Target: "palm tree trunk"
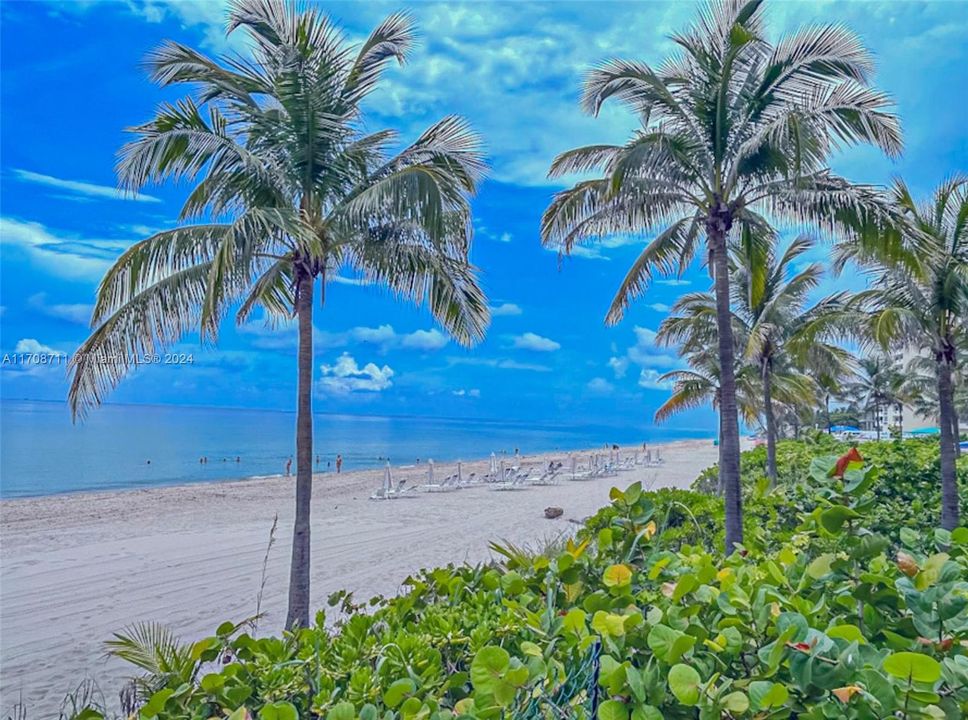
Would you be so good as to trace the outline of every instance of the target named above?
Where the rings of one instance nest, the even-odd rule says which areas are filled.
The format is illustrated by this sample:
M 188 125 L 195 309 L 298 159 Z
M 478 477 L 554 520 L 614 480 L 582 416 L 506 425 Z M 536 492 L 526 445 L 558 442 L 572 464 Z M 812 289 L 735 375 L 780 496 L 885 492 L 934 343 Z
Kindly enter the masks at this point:
M 877 442 L 881 440 L 880 410 L 880 404 L 878 400 L 875 404 L 875 418 L 876 438 Z
M 960 423 L 957 409 L 953 407 L 952 410 L 952 422 L 953 444 L 955 456 L 957 458 L 961 456 L 960 441 Z
M 740 449 L 734 361 L 733 334 L 731 324 L 730 295 L 726 238 L 730 223 L 728 214 L 724 216 L 725 208 L 710 216 L 707 222 L 707 237 L 710 247 L 715 284 L 720 372 L 721 456 L 720 478 L 723 485 L 725 506 L 725 545 L 727 553 L 731 553 L 735 545 L 743 543 L 742 506 L 740 475 Z
M 761 364 L 761 370 L 764 398 L 764 410 L 767 438 L 767 474 L 773 486 L 777 482 L 776 454 L 777 430 L 772 400 L 771 374 L 768 359 L 764 359 Z
M 830 397 L 829 393 L 825 395 L 825 410 L 827 430 L 828 435 L 832 434 L 831 418 L 830 413 Z
M 959 501 L 956 475 L 954 438 L 952 437 L 953 391 L 951 376 L 951 364 L 941 355 L 938 361 L 939 365 L 937 374 L 940 416 L 940 449 L 942 500 L 941 526 L 951 531 L 959 526 Z
M 297 463 L 295 516 L 290 576 L 288 611 L 286 625 L 288 629 L 309 626 L 310 560 L 310 512 L 312 489 L 313 420 L 312 415 L 313 327 L 312 317 L 314 277 L 304 269 L 296 268 L 296 313 L 298 320 L 298 374 L 296 440 L 296 459 Z

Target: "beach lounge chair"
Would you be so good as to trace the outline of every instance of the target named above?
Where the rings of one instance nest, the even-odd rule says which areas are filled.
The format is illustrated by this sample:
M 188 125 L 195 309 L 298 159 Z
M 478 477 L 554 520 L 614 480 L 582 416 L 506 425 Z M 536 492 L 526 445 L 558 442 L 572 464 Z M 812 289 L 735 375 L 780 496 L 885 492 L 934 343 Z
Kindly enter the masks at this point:
M 385 500 L 394 499 L 402 497 L 413 497 L 418 487 L 415 485 L 408 485 L 407 480 L 403 479 L 395 483 L 393 479 L 389 462 L 387 462 L 382 485 L 370 497 L 371 500 Z
M 553 462 L 537 477 L 533 477 L 530 481 L 530 485 L 557 485 L 559 481 L 559 477 L 563 467 L 563 463 L 559 462 Z
M 516 468 L 511 468 L 504 481 L 494 482 L 491 486 L 493 490 L 515 490 L 526 489 L 531 472 L 531 469 Z

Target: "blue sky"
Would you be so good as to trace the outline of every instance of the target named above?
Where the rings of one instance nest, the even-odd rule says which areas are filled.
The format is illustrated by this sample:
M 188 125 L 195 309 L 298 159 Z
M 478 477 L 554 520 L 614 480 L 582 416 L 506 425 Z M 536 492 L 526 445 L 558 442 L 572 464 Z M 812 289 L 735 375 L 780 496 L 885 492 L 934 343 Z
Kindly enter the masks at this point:
M 469 351 L 447 341 L 426 312 L 400 303 L 379 288 L 331 283 L 325 310 L 316 317 L 316 408 L 320 411 L 458 416 L 569 423 L 646 424 L 668 393 L 655 379 L 678 364 L 674 352 L 653 346 L 654 329 L 680 292 L 708 286 L 703 269 L 693 268 L 680 280 L 660 280 L 617 327 L 605 328 L 602 320 L 615 288 L 640 247 L 619 237 L 562 261 L 538 245 L 539 218 L 555 188 L 544 177 L 555 154 L 578 144 L 622 141 L 634 127 L 632 118 L 616 107 L 596 119 L 582 115 L 576 102 L 584 69 L 615 55 L 658 62 L 672 50 L 667 34 L 692 19 L 693 2 L 461 2 L 335 2 L 323 5 L 357 39 L 393 10 L 409 7 L 421 28 L 423 38 L 407 66 L 390 71 L 387 82 L 369 101 L 369 127 L 394 127 L 410 140 L 442 114 L 460 112 L 485 136 L 493 173 L 474 202 L 476 240 L 472 255 L 495 311 L 486 342 Z M 0 351 L 73 351 L 84 338 L 94 290 L 104 268 L 130 243 L 174 223 L 186 186 L 147 187 L 137 198 L 121 198 L 114 190 L 113 158 L 125 139 L 124 128 L 147 120 L 158 103 L 178 96 L 149 84 L 138 65 L 146 53 L 167 37 L 214 52 L 238 48 L 223 36 L 224 4 L 215 0 L 130 0 L 123 2 L 4 2 L 2 12 L 2 129 L 0 133 L 0 238 L 2 242 Z M 841 21 L 859 33 L 878 58 L 878 85 L 896 97 L 905 128 L 906 155 L 894 163 L 865 148 L 835 158 L 835 169 L 858 181 L 884 183 L 901 173 L 917 192 L 926 192 L 945 175 L 968 168 L 968 135 L 962 106 L 968 90 L 968 14 L 960 2 L 774 2 L 767 10 L 774 36 L 807 23 Z M 217 348 L 203 348 L 190 336 L 176 350 L 193 355 L 190 365 L 142 367 L 110 397 L 119 402 L 291 408 L 295 397 L 294 334 L 291 329 L 271 332 L 257 322 L 238 329 L 226 322 Z M 5 364 L 0 371 L 3 398 L 63 399 L 67 387 L 63 368 Z M 671 425 L 715 429 L 714 416 L 707 410 L 684 414 Z M 826 282 L 827 289 L 861 282 L 850 277 Z

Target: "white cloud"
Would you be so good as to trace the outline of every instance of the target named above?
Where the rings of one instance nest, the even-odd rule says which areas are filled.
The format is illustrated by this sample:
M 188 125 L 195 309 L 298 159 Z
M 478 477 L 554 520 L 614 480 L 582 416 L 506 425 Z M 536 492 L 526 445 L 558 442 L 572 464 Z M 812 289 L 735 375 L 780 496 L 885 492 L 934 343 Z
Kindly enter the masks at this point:
M 500 242 L 507 243 L 511 242 L 513 238 L 511 234 L 507 232 L 503 232 L 498 238 Z
M 691 284 L 690 280 L 679 278 L 665 278 L 663 279 L 659 279 L 655 281 L 658 284 L 669 286 L 687 286 Z
M 653 303 L 646 306 L 653 310 L 659 312 L 669 312 L 671 309 L 671 307 L 665 304 L 661 303 Z
M 561 348 L 561 345 L 555 341 L 532 332 L 527 332 L 513 338 L 513 347 L 516 349 L 522 349 L 541 352 L 551 352 L 556 351 Z
M 355 359 L 345 351 L 332 366 L 324 364 L 320 367 L 322 376 L 316 383 L 317 391 L 322 394 L 337 395 L 346 395 L 358 392 L 380 392 L 388 388 L 392 385 L 391 379 L 394 375 L 394 371 L 387 365 L 379 366 L 371 362 L 360 368 Z
M 607 364 L 613 371 L 616 379 L 620 379 L 625 377 L 630 362 L 627 357 L 616 357 L 612 356 L 609 360 Z
M 635 342 L 623 355 L 612 356 L 606 364 L 612 369 L 616 380 L 625 378 L 629 368 L 635 364 L 639 369 L 638 385 L 643 388 L 656 389 L 667 389 L 671 385 L 658 382 L 658 377 L 665 372 L 682 366 L 682 359 L 665 348 L 659 347 L 656 343 L 656 332 L 650 328 L 634 326 Z
M 571 252 L 567 255 L 562 255 L 562 260 L 566 259 L 570 257 L 591 260 L 609 261 L 610 258 L 601 253 L 600 244 L 579 245 L 572 246 Z M 543 246 L 545 250 L 559 254 L 559 248 L 550 246 Z
M 523 311 L 517 304 L 505 302 L 499 305 L 491 307 L 491 313 L 492 317 L 507 316 L 514 316 L 521 315 Z
M 160 203 L 160 199 L 149 195 L 134 193 L 125 193 L 117 188 L 80 181 L 63 179 L 22 169 L 14 169 L 13 172 L 17 179 L 21 181 L 62 190 L 85 197 L 99 199 L 128 200 L 141 202 Z
M 25 338 L 18 341 L 15 347 L 14 352 L 18 354 L 33 354 L 53 356 L 65 356 L 66 353 L 56 350 L 44 344 L 33 338 Z
M 606 394 L 611 393 L 614 389 L 614 385 L 605 379 L 597 376 L 587 383 L 586 388 L 589 392 L 597 394 Z
M 339 284 L 353 286 L 364 286 L 370 284 L 365 278 L 347 277 L 336 274 L 338 275 L 327 276 L 327 281 Z
M 530 363 L 523 363 L 508 359 L 501 359 L 474 357 L 448 357 L 448 362 L 451 366 L 458 365 L 467 365 L 488 367 L 505 370 L 518 370 L 538 372 L 551 372 L 551 368 L 545 365 Z
M 423 350 L 437 350 L 442 348 L 447 345 L 449 341 L 448 337 L 435 328 L 428 330 L 418 330 L 412 333 L 401 336 L 400 346 L 404 348 Z
M 643 388 L 649 389 L 668 390 L 672 388 L 672 383 L 666 381 L 664 382 L 659 380 L 661 373 L 653 369 L 646 368 L 642 368 L 638 381 L 638 385 Z
M 314 346 L 321 349 L 329 349 L 367 345 L 373 346 L 382 354 L 396 349 L 426 351 L 434 351 L 445 347 L 449 342 L 449 338 L 437 329 L 419 330 L 409 333 L 397 333 L 391 325 L 385 324 L 376 327 L 358 326 L 342 332 L 331 332 L 314 329 Z M 243 334 L 251 337 L 253 346 L 269 349 L 291 349 L 297 346 L 297 329 L 294 321 L 276 326 L 267 326 L 263 320 L 256 320 L 239 327 L 239 331 Z
M 636 343 L 628 349 L 627 356 L 630 361 L 644 368 L 650 368 L 669 369 L 680 366 L 682 362 L 680 358 L 665 348 L 660 348 L 656 343 L 656 331 L 636 325 L 634 331 L 636 338 Z
M 0 243 L 22 251 L 30 261 L 39 266 L 47 273 L 69 280 L 99 280 L 114 260 L 131 242 L 122 240 L 77 238 L 64 234 L 55 234 L 40 223 L 23 221 L 3 216 L 0 220 Z
M 480 390 L 476 388 L 466 390 L 462 388 L 461 389 L 453 390 L 452 394 L 458 397 L 464 397 L 479 398 L 481 395 Z
M 48 303 L 46 293 L 40 292 L 29 297 L 28 306 L 48 316 L 84 326 L 89 324 L 93 311 L 93 305 L 76 303 L 69 304 L 57 303 Z

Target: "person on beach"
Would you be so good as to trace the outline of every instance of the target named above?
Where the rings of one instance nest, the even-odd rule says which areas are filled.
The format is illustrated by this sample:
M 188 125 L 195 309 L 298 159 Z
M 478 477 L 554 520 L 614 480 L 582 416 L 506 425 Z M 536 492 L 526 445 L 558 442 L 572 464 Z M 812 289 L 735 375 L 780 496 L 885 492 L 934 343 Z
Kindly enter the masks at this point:
M 337 474 L 340 474 L 341 470 L 342 463 L 342 459 L 341 454 L 338 454 L 336 460 L 336 470 Z
M 285 472 L 286 477 L 289 477 L 291 474 L 292 459 L 293 458 L 289 457 L 286 463 Z

